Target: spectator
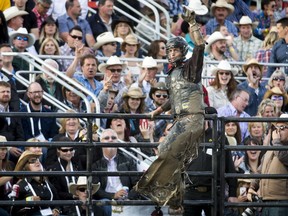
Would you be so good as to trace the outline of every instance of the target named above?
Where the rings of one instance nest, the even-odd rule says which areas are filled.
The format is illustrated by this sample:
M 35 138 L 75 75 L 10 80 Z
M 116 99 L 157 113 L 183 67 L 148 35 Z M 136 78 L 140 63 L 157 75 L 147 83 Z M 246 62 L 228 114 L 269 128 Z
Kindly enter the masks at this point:
M 262 100 L 265 93 L 267 89 L 266 90 L 265 85 L 262 81 L 261 83 L 262 76 L 263 66 L 259 64 L 257 60 L 255 59 L 249 59 L 243 66 L 243 70 L 247 77 L 246 81 L 243 82 L 238 85 L 238 88 L 240 88 L 244 89 L 249 92 L 250 95 L 249 100 L 249 104 L 246 106 L 245 111 L 246 112 L 251 116 L 255 116 L 257 113 L 257 109 Z
M 261 3 L 261 9 L 257 15 L 256 14 L 255 20 L 259 22 L 258 26 L 254 30 L 254 36 L 260 39 L 260 40 L 264 40 L 264 39 L 269 32 L 270 27 L 275 26 L 276 22 L 274 18 L 275 4 L 276 6 L 275 0 L 262 0 Z
M 114 0 L 99 0 L 98 3 L 98 12 L 95 14 L 94 14 L 88 18 L 88 21 L 91 27 L 94 37 L 95 38 L 96 38 L 101 34 L 108 31 L 108 32 L 112 33 L 112 27 L 111 25 L 114 19 L 115 20 L 119 18 L 113 13 Z
M 53 185 L 48 181 L 46 177 L 40 176 L 31 176 L 22 179 L 18 182 L 19 188 L 19 197 L 15 200 L 37 201 L 44 200 L 57 200 L 59 199 L 57 191 Z M 33 153 L 29 151 L 25 151 L 21 156 L 18 161 L 14 170 L 18 171 L 43 172 L 43 167 L 39 159 L 39 157 L 42 155 L 38 153 Z M 30 215 L 36 214 L 37 215 L 43 215 L 40 213 L 42 209 L 46 209 L 46 212 L 49 211 L 50 215 L 56 216 L 60 216 L 60 207 L 50 206 L 33 206 L 29 208 L 21 206 L 14 206 L 12 210 L 12 215 L 19 215 L 21 210 L 22 213 L 25 212 L 25 214 Z
M 47 13 L 51 6 L 52 2 L 52 0 L 37 0 L 36 3 L 35 7 L 32 10 L 32 11 L 35 15 L 37 19 L 37 23 L 38 29 L 40 29 L 42 25 L 43 22 L 47 19 L 48 15 Z
M 78 62 L 78 60 L 80 56 L 80 49 L 76 49 L 76 55 L 72 63 L 66 72 L 66 75 L 71 78 L 73 77 L 74 78 L 83 85 L 86 89 L 90 91 L 96 96 L 98 96 L 103 87 L 103 84 L 95 79 L 95 74 L 96 76 L 98 62 L 95 56 L 91 54 L 87 54 L 82 56 L 80 62 L 81 67 L 82 71 L 82 74 L 75 74 L 75 69 Z
M 237 85 L 237 83 L 234 77 L 237 73 L 237 70 L 233 69 L 229 63 L 229 62 L 225 60 L 221 60 L 217 67 L 213 68 L 212 71 L 212 75 L 216 77 L 215 78 L 210 84 L 211 85 L 207 87 L 209 102 L 210 106 L 214 107 L 216 109 L 220 108 L 220 107 L 229 103 L 229 98 L 232 92 L 236 89 Z
M 0 200 L 3 201 L 8 200 L 8 195 L 12 190 L 13 181 L 13 177 L 5 176 L 1 176 L 0 181 Z M 9 160 L 8 159 L 8 147 L 2 145 L 0 148 L 0 169 L 4 171 L 13 171 L 15 165 Z M 9 212 L 10 207 L 8 207 L 2 206 L 4 207 L 0 207 L 0 215 L 3 216 L 9 216 L 8 212 Z M 6 137 L 4 136 L 0 136 L 0 142 L 7 142 Z
M 251 116 L 244 111 L 249 102 L 249 92 L 243 89 L 238 89 L 237 87 L 231 94 L 231 95 L 229 99 L 230 103 L 221 107 L 217 109 L 218 115 L 218 117 L 222 117 L 222 116 L 226 117 L 230 116 L 241 117 L 249 117 Z M 249 135 L 247 122 L 240 122 L 241 134 L 241 141 L 243 141 L 245 137 Z
M 250 137 L 251 138 L 257 139 L 260 145 L 268 145 L 263 143 L 266 134 L 265 133 L 266 129 L 265 124 L 264 122 L 249 122 L 248 125 L 248 130 L 250 134 L 243 142 L 245 144 L 246 139 Z
M 113 199 L 117 200 L 123 197 L 128 195 L 126 190 L 123 189 L 123 186 L 127 186 L 130 190 L 134 186 L 137 180 L 137 177 L 129 176 L 93 176 L 93 183 L 96 183 L 100 182 L 100 187 L 94 196 L 95 199 L 107 200 L 111 200 Z M 117 148 L 103 148 L 103 157 L 98 161 L 92 165 L 92 171 L 106 171 L 110 172 L 117 171 L 137 171 L 136 163 L 132 159 L 128 158 L 121 153 Z M 117 134 L 114 130 L 110 129 L 106 129 L 101 133 L 100 141 L 103 142 L 116 143 L 118 138 Z M 111 206 L 105 206 L 104 209 L 105 215 L 111 215 Z
M 279 87 L 282 92 L 286 92 L 286 76 L 284 72 L 280 70 L 278 70 L 276 69 L 271 76 L 268 81 L 268 83 L 266 87 L 268 89 L 272 89 L 272 88 L 277 86 L 278 87 Z
M 288 62 L 288 59 L 286 55 L 286 46 L 288 43 L 288 29 L 287 31 L 288 25 L 288 16 L 277 21 L 277 29 L 279 40 L 274 44 L 272 49 L 269 63 L 282 63 L 284 64 Z M 273 72 L 275 71 L 276 67 L 274 66 L 269 66 L 268 69 L 267 73 L 267 77 L 270 77 Z M 286 66 L 285 65 L 284 70 L 285 74 L 288 75 L 288 67 Z
M 39 37 L 39 30 L 37 24 L 37 20 L 36 15 L 30 10 L 32 9 L 26 8 L 26 4 L 27 0 L 14 0 L 15 6 L 21 11 L 25 11 L 29 14 L 24 15 L 23 18 L 24 19 L 23 23 L 23 27 L 27 29 L 28 32 L 33 34 L 36 39 L 40 38 Z
M 258 23 L 252 23 L 251 19 L 247 16 L 243 16 L 240 20 L 239 23 L 234 23 L 239 29 L 239 36 L 235 38 L 234 39 L 233 44 L 236 48 L 239 54 L 239 60 L 241 61 L 245 61 L 255 56 L 256 51 L 260 49 L 262 42 L 262 41 L 257 38 L 253 36 L 252 32 L 253 30 L 252 29 L 256 27 Z
M 266 179 L 262 179 L 252 180 L 247 196 L 249 201 L 252 201 L 252 194 L 261 197 L 264 202 L 274 202 L 277 200 L 278 203 L 287 202 L 288 198 L 286 191 L 287 187 L 287 179 L 280 178 Z M 272 151 L 267 151 L 263 157 L 259 168 L 257 173 L 266 174 L 288 174 L 286 166 L 287 164 L 287 151 L 276 150 Z M 273 126 L 275 126 L 272 134 L 272 146 L 285 146 L 287 142 L 288 132 L 288 127 L 286 122 L 278 122 Z M 276 207 L 273 206 L 269 207 L 262 207 L 262 215 L 268 215 L 283 216 L 288 214 L 288 207 Z M 279 118 L 288 118 L 287 114 L 282 114 Z
M 77 200 L 84 202 L 82 203 L 84 204 L 86 203 L 88 198 L 87 181 L 87 177 L 85 176 L 79 176 L 79 177 L 76 184 L 73 184 L 73 183 L 69 185 L 69 190 Z M 84 216 L 86 215 L 87 207 L 86 205 L 82 205 L 83 206 L 76 206 L 71 208 L 70 206 L 68 214 L 70 216 Z M 101 207 L 97 206 L 98 205 L 93 205 L 92 212 L 95 215 L 100 216 L 104 216 L 102 212 L 101 214 Z M 92 187 L 91 196 L 95 194 L 98 190 L 100 186 L 100 183 L 96 184 L 92 184 Z
M 207 22 L 206 27 L 206 34 L 208 35 L 212 35 L 213 31 L 214 32 L 218 25 L 225 25 L 227 28 L 229 33 L 232 33 L 235 37 L 238 36 L 237 28 L 235 26 L 232 22 L 227 19 L 228 16 L 233 13 L 234 9 L 233 5 L 229 4 L 228 4 L 226 0 L 217 0 L 216 3 L 212 3 L 211 8 L 211 12 L 213 17 L 215 17 L 216 18 L 212 18 Z
M 277 41 L 278 41 L 279 37 L 278 36 L 277 29 L 275 26 L 271 28 L 269 32 L 266 36 L 261 47 L 256 52 L 255 56 L 256 60 L 260 63 L 270 63 L 270 59 L 272 48 Z M 263 73 L 263 77 L 268 77 L 267 70 L 268 70 L 268 66 L 264 66 Z
M 24 20 L 22 16 L 29 14 L 25 11 L 19 10 L 16 6 L 12 6 L 4 11 L 3 13 L 5 17 L 7 23 L 8 29 L 8 33 L 10 33 L 12 31 L 16 31 L 21 27 L 23 27 L 23 22 Z
M 57 22 L 58 20 L 60 37 L 61 37 L 63 41 L 68 42 L 68 37 L 70 29 L 77 25 L 81 27 L 83 36 L 82 38 L 82 42 L 90 47 L 92 47 L 95 43 L 95 38 L 94 38 L 89 24 L 87 20 L 85 19 L 80 18 L 81 13 L 81 9 L 80 5 L 79 0 L 69 0 L 65 2 L 66 13 L 63 15 L 58 17 Z
M 249 5 L 242 0 L 227 0 L 228 3 L 233 5 L 234 9 L 234 12 L 227 17 L 228 20 L 232 22 L 239 22 L 242 16 L 247 16 L 252 20 L 254 20 L 255 16 L 251 10 L 249 9 Z
M 275 116 L 278 117 L 283 113 L 285 113 L 286 110 L 287 112 L 288 96 L 286 92 L 282 92 L 280 88 L 278 87 L 273 87 L 272 89 L 268 90 L 267 91 L 264 96 L 264 99 L 269 98 L 273 101 L 274 101 L 276 107 L 276 111 Z
M 23 117 L 22 120 L 22 126 L 24 131 L 25 139 L 26 140 L 30 138 L 35 137 L 42 141 L 46 141 L 52 138 L 57 134 L 58 128 L 56 124 L 56 119 L 52 117 Z M 36 112 L 51 112 L 51 110 L 42 105 L 43 97 L 43 90 L 40 84 L 36 82 L 31 82 L 27 90 L 27 95 L 29 99 L 29 104 L 28 102 L 27 106 L 23 106 L 20 111 L 23 112 L 27 113 Z
M 104 32 L 97 37 L 97 41 L 94 46 L 93 48 L 96 50 L 97 50 L 97 57 L 111 57 L 111 56 L 116 54 L 117 50 L 117 42 L 120 43 L 124 42 L 123 41 L 120 37 L 114 37 L 112 33 L 110 32 Z
M 0 41 L 0 45 L 5 43 L 9 43 L 8 27 L 7 24 L 4 14 L 0 9 L 0 34 L 1 36 Z
M 241 131 L 240 126 L 238 122 L 226 122 L 225 125 L 225 135 L 227 139 L 229 145 L 234 146 L 240 145 L 241 143 Z M 234 153 L 233 155 L 235 155 Z
M 65 44 L 64 43 L 61 38 L 60 40 L 58 29 L 58 23 L 50 16 L 46 19 L 44 20 L 40 28 L 40 35 L 38 40 L 36 40 L 34 46 L 38 53 L 40 48 L 40 47 L 43 42 L 46 38 L 51 38 L 57 41 L 59 47 Z
M 276 111 L 276 106 L 273 100 L 272 100 L 268 98 L 264 98 L 258 107 L 258 114 L 256 115 L 263 117 L 275 117 Z
M 61 89 L 62 87 L 62 85 L 54 80 L 52 77 L 45 73 L 44 73 L 37 75 L 37 76 L 35 81 L 39 83 L 41 86 L 44 92 L 48 93 L 50 95 L 54 98 L 60 101 L 63 101 L 63 97 Z M 57 62 L 55 60 L 51 59 L 47 59 L 43 61 L 46 63 L 57 70 L 59 70 L 59 66 Z M 51 109 L 51 111 L 55 111 L 59 108 L 58 107 L 51 104 L 48 101 L 44 100 L 43 103 L 47 108 Z M 48 71 L 56 76 L 58 76 L 44 65 L 42 66 L 45 70 L 49 70 Z

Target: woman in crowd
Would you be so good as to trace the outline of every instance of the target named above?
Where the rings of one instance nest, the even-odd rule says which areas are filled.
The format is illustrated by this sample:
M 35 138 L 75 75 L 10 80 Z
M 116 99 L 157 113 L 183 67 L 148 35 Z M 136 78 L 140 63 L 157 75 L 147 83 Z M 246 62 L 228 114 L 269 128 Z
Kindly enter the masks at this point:
M 212 73 L 215 77 L 215 78 L 212 82 L 207 88 L 210 106 L 215 107 L 213 108 L 217 109 L 229 103 L 229 98 L 231 93 L 236 89 L 237 85 L 237 83 L 234 77 L 237 73 L 237 70 L 233 69 L 227 60 L 223 60 L 219 62 L 218 66 L 212 69 Z
M 82 98 L 69 89 L 63 86 L 62 89 L 62 93 L 64 98 L 63 103 L 70 107 L 73 110 L 77 112 L 86 112 L 86 106 Z
M 8 194 L 11 192 L 13 184 L 13 177 L 5 176 L 1 176 L 0 179 L 0 200 L 8 200 Z M 14 164 L 10 161 L 8 159 L 8 148 L 5 146 L 1 146 L 0 149 L 0 170 L 4 172 L 7 171 L 13 171 L 14 169 Z M 4 207 L 0 207 L 0 215 L 7 216 L 9 216 L 8 211 L 9 213 L 9 207 L 2 206 Z M 0 136 L 0 142 L 7 142 L 7 141 L 5 136 Z
M 52 38 L 56 40 L 60 48 L 64 43 L 60 38 L 59 36 L 58 25 L 56 21 L 51 17 L 53 16 L 50 16 L 46 18 L 46 19 L 42 24 L 40 30 L 40 35 L 38 40 L 36 40 L 34 45 L 36 50 L 39 52 L 40 47 L 43 42 L 46 38 Z
M 56 40 L 52 38 L 46 38 L 42 43 L 40 48 L 39 50 L 39 54 L 42 55 L 60 55 L 60 49 L 58 44 Z
M 55 200 L 59 200 L 58 194 L 54 186 L 49 181 L 46 177 L 40 176 L 30 176 L 20 180 L 19 184 L 19 195 L 17 200 L 36 201 L 45 200 L 43 201 Z M 22 171 L 39 172 L 43 171 L 43 167 L 39 159 L 39 157 L 42 155 L 38 153 L 33 153 L 29 151 L 24 151 L 20 157 L 15 167 L 15 171 Z M 60 216 L 60 208 L 56 206 L 40 206 L 34 205 L 32 206 L 13 206 L 12 215 L 43 215 L 41 211 L 45 210 L 47 214 L 55 216 Z
M 156 40 L 152 41 L 148 49 L 147 57 L 148 56 L 150 56 L 154 58 L 155 59 L 166 59 L 166 41 L 161 39 L 160 40 Z M 158 70 L 157 73 L 161 75 L 164 75 L 164 72 L 168 71 L 168 64 L 164 64 L 160 62 L 161 63 L 157 63 Z M 160 78 L 160 81 L 165 82 L 165 78 L 161 77 L 163 78 Z
M 265 136 L 266 126 L 264 122 L 249 122 L 248 125 L 248 130 L 250 134 L 244 141 L 245 144 L 245 140 L 249 138 L 250 137 L 251 137 L 258 140 L 259 144 L 262 145 L 263 145 L 263 141 Z
M 141 89 L 142 88 L 136 87 L 130 87 L 128 91 L 128 92 L 123 94 L 123 103 L 121 109 L 120 107 L 120 112 L 124 113 L 139 114 L 143 114 L 145 111 L 145 101 L 144 103 L 145 98 L 146 98 Z M 130 125 L 130 132 L 131 136 L 133 136 L 139 141 L 141 136 L 140 127 L 139 129 L 140 124 L 140 120 L 138 119 L 129 119 Z
M 276 69 L 271 76 L 268 81 L 268 83 L 266 87 L 268 88 L 266 89 L 272 89 L 274 87 L 278 87 L 280 88 L 282 92 L 286 92 L 286 75 L 282 70 Z
M 267 90 L 263 98 L 264 99 L 268 98 L 275 102 L 276 108 L 276 113 L 275 117 L 279 117 L 282 113 L 286 112 L 287 110 L 288 97 L 286 92 L 282 92 L 280 88 L 276 86 L 271 89 Z
M 263 43 L 262 48 L 261 48 L 256 52 L 255 56 L 256 60 L 260 63 L 269 63 L 271 53 L 273 45 L 277 42 L 279 38 L 276 27 L 272 27 L 270 31 L 265 38 Z M 265 77 L 266 77 L 268 68 L 266 65 L 263 70 L 262 76 Z

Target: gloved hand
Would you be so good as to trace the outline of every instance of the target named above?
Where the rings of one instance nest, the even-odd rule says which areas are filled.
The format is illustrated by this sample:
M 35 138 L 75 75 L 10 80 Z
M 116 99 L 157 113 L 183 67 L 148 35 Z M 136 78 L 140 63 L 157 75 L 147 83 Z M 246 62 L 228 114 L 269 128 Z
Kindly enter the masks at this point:
M 182 15 L 183 20 L 184 20 L 190 24 L 192 24 L 190 25 L 196 24 L 195 18 L 196 16 L 195 11 L 192 10 L 192 11 L 189 10 L 185 7 L 183 8 L 184 12 Z

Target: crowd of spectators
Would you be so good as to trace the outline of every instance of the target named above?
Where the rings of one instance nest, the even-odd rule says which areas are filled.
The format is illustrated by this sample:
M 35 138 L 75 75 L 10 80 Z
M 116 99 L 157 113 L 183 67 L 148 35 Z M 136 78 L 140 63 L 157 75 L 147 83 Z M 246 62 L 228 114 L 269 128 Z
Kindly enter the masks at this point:
M 12 52 L 18 53 L 27 52 L 33 55 L 41 55 L 45 63 L 66 75 L 68 80 L 72 79 L 97 97 L 100 105 L 99 110 L 104 113 L 147 114 L 169 101 L 169 90 L 166 86 L 165 74 L 169 73 L 172 66 L 167 63 L 166 37 L 159 37 L 154 30 L 156 18 L 152 10 L 136 1 L 126 1 L 132 6 L 144 14 L 139 23 L 113 9 L 114 5 L 121 6 L 115 0 L 97 0 L 96 14 L 88 12 L 88 0 L 68 0 L 64 1 L 48 0 L 2 0 L 0 4 L 0 112 L 64 112 L 43 97 L 45 92 L 70 108 L 67 112 L 88 112 L 87 103 L 77 92 L 85 95 L 90 103 L 91 111 L 95 112 L 97 106 L 89 95 L 79 89 L 71 89 L 59 84 L 53 77 L 58 75 L 43 64 L 43 70 L 49 71 L 52 76 L 39 70 L 27 88 L 14 77 L 17 71 L 31 71 L 28 62 L 18 55 L 10 56 L 1 53 Z M 256 1 L 232 0 L 194 0 L 208 8 L 204 15 L 197 15 L 196 19 L 206 40 L 204 61 L 217 61 L 217 64 L 206 63 L 202 75 L 209 77 L 202 81 L 206 106 L 216 108 L 219 117 L 283 117 L 288 110 L 287 80 L 288 70 L 287 62 L 288 26 L 288 11 L 285 6 L 288 2 L 280 0 L 262 0 L 260 9 L 255 7 Z M 39 142 L 65 142 L 70 141 L 81 142 L 86 140 L 85 120 L 74 118 L 58 119 L 52 117 L 0 117 L 0 142 L 11 141 L 26 141 L 34 139 Z M 40 151 L 23 147 L 0 146 L 0 169 L 9 171 L 13 170 L 40 171 L 47 170 L 67 172 L 86 169 L 86 149 L 82 147 L 42 147 Z M 5 200 L 17 181 L 20 186 L 20 198 L 27 201 L 64 199 L 85 200 L 86 178 L 74 176 L 52 176 L 47 178 L 38 176 L 24 178 L 0 177 L 0 200 Z M 93 142 L 158 142 L 163 140 L 173 125 L 172 121 L 160 119 L 155 120 L 114 118 L 101 120 L 102 134 L 93 133 Z M 229 122 L 224 126 L 228 145 L 285 145 L 286 140 L 280 136 L 288 131 L 286 122 L 276 124 L 257 122 Z M 101 177 L 96 176 L 93 180 L 93 198 L 103 200 L 120 199 L 127 197 L 140 199 L 137 194 L 127 194 L 123 187 L 127 186 L 131 192 L 138 178 L 117 176 Z M 189 45 L 189 56 L 193 51 L 194 44 L 188 33 L 189 24 L 182 19 L 183 5 L 192 6 L 192 1 L 156 0 L 170 14 L 171 22 L 167 23 L 163 12 L 158 9 L 161 34 L 167 35 L 163 29 L 170 25 L 172 34 L 183 37 Z M 117 148 L 97 148 L 93 149 L 93 171 L 137 171 L 137 163 Z M 256 173 L 262 157 L 266 160 L 262 165 L 269 166 L 267 159 L 271 151 L 233 151 L 225 156 L 231 166 L 226 172 Z M 28 208 L 24 209 L 0 207 L 0 215 L 15 215 L 23 211 L 30 216 L 45 211 L 54 215 L 85 215 L 86 206 L 78 206 L 74 209 L 58 206 L 51 206 L 47 208 Z M 228 201 L 240 202 L 249 200 L 248 192 L 255 194 L 259 190 L 263 200 L 288 200 L 287 194 L 266 195 L 261 186 L 261 182 L 249 180 L 246 192 L 236 195 L 235 182 L 230 181 Z M 136 148 L 136 152 L 130 148 L 126 151 L 143 162 L 145 153 L 148 159 L 157 156 L 157 149 Z M 288 163 L 284 153 L 274 151 L 280 174 L 286 174 L 285 167 Z M 188 191 L 202 193 L 199 188 L 206 188 L 204 193 L 211 194 L 211 185 L 201 185 L 201 180 L 195 178 L 196 185 L 190 185 Z M 204 150 L 188 170 L 211 169 L 209 166 L 200 168 L 200 163 L 207 159 L 207 154 Z M 119 211 L 109 206 L 93 208 L 95 215 L 111 215 L 112 211 Z M 205 209 L 207 216 L 212 212 L 200 205 L 195 212 L 186 206 L 184 215 L 198 215 Z M 205 134 L 207 142 L 210 132 L 211 126 L 207 126 Z M 23 73 L 24 78 L 29 79 L 28 73 Z M 267 66 L 261 63 L 274 63 Z M 60 56 L 73 57 L 67 59 Z M 192 199 L 197 197 L 186 195 Z M 250 183 L 253 187 L 248 190 Z M 262 166 L 262 173 L 266 171 Z M 283 208 L 288 215 L 287 208 Z

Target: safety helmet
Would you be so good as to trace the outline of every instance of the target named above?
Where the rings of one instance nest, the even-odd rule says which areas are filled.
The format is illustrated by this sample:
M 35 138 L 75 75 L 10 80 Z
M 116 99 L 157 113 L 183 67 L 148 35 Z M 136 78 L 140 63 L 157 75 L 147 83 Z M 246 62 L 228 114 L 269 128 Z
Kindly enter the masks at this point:
M 182 63 L 183 61 L 186 57 L 185 57 L 188 51 L 188 44 L 184 38 L 179 36 L 178 37 L 170 38 L 166 44 L 166 50 L 169 63 L 173 63 L 171 64 L 177 65 L 178 63 Z M 172 61 L 169 57 L 169 50 L 172 48 L 179 48 L 181 53 L 182 53 L 181 57 L 178 58 Z

